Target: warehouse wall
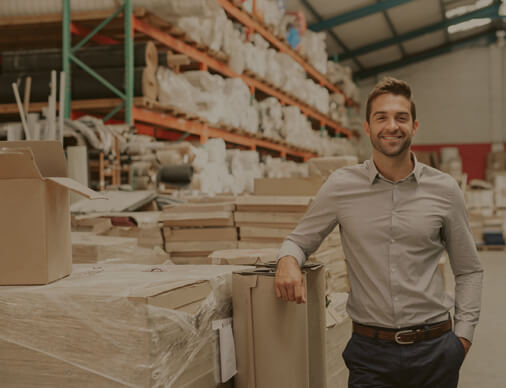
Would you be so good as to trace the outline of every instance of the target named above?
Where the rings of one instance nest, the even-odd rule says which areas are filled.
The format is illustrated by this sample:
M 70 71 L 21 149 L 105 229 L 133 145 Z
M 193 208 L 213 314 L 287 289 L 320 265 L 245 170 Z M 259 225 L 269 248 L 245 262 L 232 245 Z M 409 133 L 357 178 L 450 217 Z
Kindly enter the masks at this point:
M 464 170 L 472 178 L 483 178 L 486 156 L 491 148 L 491 143 L 506 143 L 506 115 L 504 111 L 506 104 L 506 49 L 499 47 L 476 47 L 464 49 L 405 67 L 387 74 L 407 81 L 412 87 L 417 108 L 417 115 L 420 122 L 420 128 L 414 141 L 415 149 L 426 150 L 437 150 L 443 146 L 458 146 L 463 160 Z M 378 78 L 365 80 L 360 83 L 362 102 L 362 112 L 365 112 L 365 103 L 368 94 L 376 82 L 386 74 L 381 74 Z

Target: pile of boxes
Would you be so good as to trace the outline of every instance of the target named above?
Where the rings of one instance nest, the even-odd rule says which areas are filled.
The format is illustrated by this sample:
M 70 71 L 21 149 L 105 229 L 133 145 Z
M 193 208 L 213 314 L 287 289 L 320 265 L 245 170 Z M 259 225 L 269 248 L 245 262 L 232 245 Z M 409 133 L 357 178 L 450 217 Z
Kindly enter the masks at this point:
M 107 213 L 73 215 L 71 223 L 68 189 L 80 192 L 91 198 L 103 197 L 66 177 L 63 152 L 60 143 L 25 143 L 22 148 L 16 144 L 0 147 L 0 184 L 7 197 L 2 203 L 4 216 L 0 222 L 2 236 L 0 270 L 0 291 L 1 334 L 0 353 L 10 355 L 0 366 L 1 382 L 8 386 L 80 387 L 86 385 L 105 387 L 214 387 L 253 386 L 306 387 L 345 384 L 345 370 L 339 356 L 349 335 L 349 320 L 337 304 L 331 304 L 332 311 L 327 310 L 325 297 L 336 287 L 326 287 L 332 268 L 331 251 L 340 247 L 335 232 L 324 245 L 319 257 L 328 257 L 329 269 L 309 261 L 303 270 L 306 279 L 308 303 L 303 305 L 287 304 L 274 297 L 273 282 L 275 268 L 269 264 L 276 258 L 281 242 L 307 210 L 311 196 L 244 196 L 233 202 L 190 202 L 167 206 L 163 211 Z M 237 249 L 242 241 L 251 245 L 252 250 Z M 274 248 L 258 249 L 266 242 L 275 243 Z M 232 334 L 232 310 L 234 315 L 235 346 Z M 254 337 L 255 356 L 250 352 Z M 174 265 L 179 264 L 197 263 L 201 265 Z M 280 367 L 280 362 L 292 367 Z M 167 251 L 161 252 L 161 243 Z

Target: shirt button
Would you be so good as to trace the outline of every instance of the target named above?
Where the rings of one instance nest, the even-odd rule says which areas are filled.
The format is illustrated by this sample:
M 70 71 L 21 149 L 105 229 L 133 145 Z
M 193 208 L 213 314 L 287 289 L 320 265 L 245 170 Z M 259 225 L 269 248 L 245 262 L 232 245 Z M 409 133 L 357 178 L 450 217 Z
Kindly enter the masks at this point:
M 392 238 L 390 241 L 392 244 L 396 241 Z
M 397 301 L 400 299 L 398 297 L 394 297 L 394 300 Z
M 391 271 L 393 273 L 395 273 L 395 268 L 392 268 Z

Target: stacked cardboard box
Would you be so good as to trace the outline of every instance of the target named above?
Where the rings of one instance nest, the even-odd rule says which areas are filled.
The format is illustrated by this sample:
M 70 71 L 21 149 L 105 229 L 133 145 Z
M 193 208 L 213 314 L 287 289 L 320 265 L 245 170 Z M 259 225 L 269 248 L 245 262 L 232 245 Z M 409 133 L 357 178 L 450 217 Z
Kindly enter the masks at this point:
M 348 385 L 348 370 L 341 356 L 352 333 L 352 321 L 346 311 L 347 293 L 333 293 L 327 296 L 328 302 L 326 313 L 326 340 L 327 362 L 327 387 L 338 388 L 346 388 Z
M 170 253 L 172 261 L 176 264 L 205 264 L 210 263 L 209 255 L 215 250 L 236 249 L 238 240 L 237 231 L 234 225 L 234 215 L 235 205 L 231 202 L 223 203 L 192 203 L 175 205 L 166 207 L 160 217 L 163 227 L 166 251 Z
M 164 242 L 162 230 L 162 226 L 159 220 L 161 212 L 157 211 L 149 211 L 145 212 L 130 212 L 112 213 L 100 216 L 110 219 L 112 227 L 103 233 L 105 236 L 129 237 L 136 238 L 140 247 L 153 248 L 155 247 L 164 248 Z
M 121 256 L 136 248 L 137 244 L 137 240 L 134 238 L 112 237 L 104 236 L 97 236 L 91 233 L 83 232 L 72 232 L 72 255 L 74 264 L 94 263 L 115 257 Z
M 72 259 L 74 264 L 97 263 L 105 263 L 124 264 L 128 263 L 135 264 L 171 264 L 170 256 L 159 247 L 152 248 L 138 247 L 136 238 L 105 236 L 96 235 L 89 232 L 72 232 Z
M 112 226 L 111 220 L 107 218 L 103 218 L 94 216 L 72 215 L 71 220 L 71 228 L 73 232 L 86 232 L 95 234 L 99 234 L 107 232 Z
M 488 154 L 487 158 L 487 162 L 486 179 L 490 182 L 494 182 L 496 176 L 506 176 L 506 151 L 502 150 L 493 151 Z
M 465 191 L 465 195 L 466 205 L 469 211 L 471 211 L 474 213 L 478 213 L 484 216 L 489 216 L 493 215 L 494 211 L 494 193 L 493 186 L 487 182 L 476 180 L 471 180 L 469 187 Z
M 234 266 L 193 266 L 91 265 L 74 265 L 72 276 L 49 285 L 26 287 L 0 287 L 0 332 L 0 374 L 3 386 L 12 388 L 31 387 L 51 388 L 55 387 L 78 388 L 85 386 L 106 388 L 133 387 L 183 387 L 187 388 L 222 387 L 219 358 L 218 332 L 213 329 L 213 320 L 231 317 L 231 272 L 246 268 Z
M 312 197 L 307 197 L 263 196 L 243 196 L 237 198 L 236 203 L 237 210 L 234 215 L 236 225 L 239 226 L 239 233 L 240 237 L 239 248 L 243 248 L 247 249 L 268 247 L 279 248 L 284 239 L 295 227 L 307 210 Z
M 506 174 L 504 175 L 498 175 L 495 177 L 494 184 L 494 199 L 496 208 L 504 210 L 505 208 L 506 210 Z

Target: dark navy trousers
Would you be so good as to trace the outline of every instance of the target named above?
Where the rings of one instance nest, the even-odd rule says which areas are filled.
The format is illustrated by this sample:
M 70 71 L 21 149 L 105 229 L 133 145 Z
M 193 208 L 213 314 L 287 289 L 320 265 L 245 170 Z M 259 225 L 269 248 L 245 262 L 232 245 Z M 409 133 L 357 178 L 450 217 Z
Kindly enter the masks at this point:
M 342 355 L 349 370 L 348 388 L 456 388 L 458 383 L 459 371 L 465 357 L 464 347 L 457 336 L 451 331 L 436 338 L 421 341 L 407 346 L 353 334 Z

